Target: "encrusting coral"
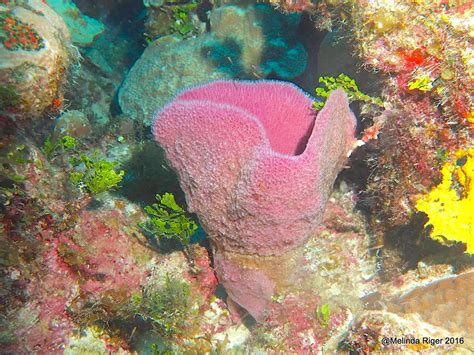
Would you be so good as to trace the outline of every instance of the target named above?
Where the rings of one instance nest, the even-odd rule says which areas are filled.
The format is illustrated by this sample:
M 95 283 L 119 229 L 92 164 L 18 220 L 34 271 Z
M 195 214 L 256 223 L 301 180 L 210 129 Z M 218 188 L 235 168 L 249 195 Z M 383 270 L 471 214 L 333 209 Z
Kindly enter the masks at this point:
M 243 307 L 258 320 L 262 320 L 267 306 L 273 293 L 292 284 L 297 277 L 296 268 L 300 258 L 301 247 L 319 223 L 333 183 L 354 142 L 355 118 L 349 108 L 346 95 L 340 90 L 334 91 L 316 118 L 312 110 L 313 99 L 291 84 L 273 81 L 248 82 L 242 81 L 217 81 L 182 92 L 156 116 L 153 126 L 154 137 L 163 147 L 172 165 L 177 171 L 191 211 L 197 213 L 213 243 L 217 276 L 233 300 Z

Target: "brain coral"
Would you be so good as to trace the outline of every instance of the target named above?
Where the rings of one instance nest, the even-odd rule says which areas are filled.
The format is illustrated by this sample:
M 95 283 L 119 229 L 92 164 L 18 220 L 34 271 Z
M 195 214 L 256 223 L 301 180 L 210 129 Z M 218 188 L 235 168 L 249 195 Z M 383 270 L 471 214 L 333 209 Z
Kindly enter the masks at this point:
M 157 114 L 153 126 L 155 138 L 165 150 L 168 159 L 178 173 L 190 210 L 197 213 L 213 244 L 217 275 L 232 299 L 247 310 L 257 319 L 261 319 L 273 292 L 293 280 L 294 269 L 292 265 L 297 259 L 297 251 L 305 242 L 319 222 L 333 183 L 353 143 L 355 118 L 349 108 L 345 94 L 339 90 L 333 91 L 323 110 L 315 117 L 311 98 L 292 84 L 273 81 L 217 81 L 182 92 Z

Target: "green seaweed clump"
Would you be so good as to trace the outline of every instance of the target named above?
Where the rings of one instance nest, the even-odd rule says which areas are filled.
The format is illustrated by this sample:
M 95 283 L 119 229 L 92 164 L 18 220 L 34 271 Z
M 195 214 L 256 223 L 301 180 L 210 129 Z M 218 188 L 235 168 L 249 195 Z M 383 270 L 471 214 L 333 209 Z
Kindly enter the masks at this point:
M 49 159 L 55 155 L 61 152 L 71 151 L 76 148 L 77 144 L 76 139 L 70 136 L 65 136 L 56 142 L 54 144 L 50 135 L 45 141 L 43 146 L 43 150 L 47 159 Z
M 142 297 L 137 297 L 134 299 L 137 309 L 137 314 L 146 321 L 151 323 L 159 334 L 165 337 L 181 334 L 183 330 L 189 322 L 191 313 L 190 286 L 187 282 L 178 279 L 167 274 L 164 282 L 145 289 Z
M 186 249 L 189 246 L 191 239 L 197 228 L 196 224 L 191 218 L 187 216 L 185 210 L 177 204 L 173 194 L 169 193 L 165 193 L 161 197 L 158 193 L 155 197 L 158 202 L 144 208 L 149 217 L 150 217 L 148 221 L 140 224 L 140 227 L 159 238 L 162 237 L 169 239 L 177 239 Z
M 316 96 L 322 97 L 323 101 L 315 101 L 313 104 L 313 108 L 316 110 L 320 110 L 324 107 L 326 99 L 329 97 L 331 92 L 337 89 L 341 89 L 348 95 L 349 102 L 358 101 L 362 101 L 366 103 L 375 105 L 383 107 L 383 101 L 378 97 L 372 97 L 361 92 L 353 79 L 343 73 L 342 73 L 336 78 L 329 76 L 324 76 L 319 78 L 319 82 L 325 85 L 327 87 L 320 87 L 316 88 Z
M 65 136 L 55 142 L 49 136 L 45 141 L 43 147 L 43 151 L 47 159 L 52 160 L 57 157 L 63 157 L 68 158 L 70 164 L 78 170 L 70 173 L 70 182 L 74 185 L 78 185 L 81 189 L 94 195 L 117 187 L 119 182 L 123 179 L 124 174 L 124 170 L 116 171 L 115 168 L 118 162 L 110 162 L 104 159 L 98 159 L 97 154 L 90 156 L 83 154 L 79 155 L 78 148 L 79 142 L 74 138 L 70 136 Z
M 117 162 L 110 162 L 104 159 L 99 159 L 96 157 L 89 157 L 83 154 L 78 158 L 72 158 L 71 161 L 72 165 L 77 166 L 84 164 L 85 169 L 82 171 L 71 172 L 70 179 L 74 185 L 78 185 L 84 188 L 93 195 L 115 188 L 122 179 L 125 171 L 121 170 L 118 173 L 115 169 Z
M 196 28 L 192 21 L 191 12 L 197 8 L 197 3 L 193 2 L 193 3 L 175 6 L 171 7 L 172 17 L 173 23 L 171 27 L 172 32 L 177 33 L 185 38 L 195 34 Z

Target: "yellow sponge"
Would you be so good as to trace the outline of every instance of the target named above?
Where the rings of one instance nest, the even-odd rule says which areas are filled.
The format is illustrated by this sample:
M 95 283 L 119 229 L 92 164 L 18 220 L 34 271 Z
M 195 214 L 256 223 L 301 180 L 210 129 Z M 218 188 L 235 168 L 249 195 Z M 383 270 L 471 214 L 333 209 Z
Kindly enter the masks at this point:
M 425 212 L 428 216 L 429 220 L 426 225 L 432 225 L 431 237 L 443 243 L 453 241 L 465 243 L 467 247 L 466 253 L 474 254 L 474 148 L 455 152 L 453 159 L 449 160 L 443 167 L 441 171 L 442 177 L 442 182 L 428 193 L 417 200 L 416 207 L 419 211 Z

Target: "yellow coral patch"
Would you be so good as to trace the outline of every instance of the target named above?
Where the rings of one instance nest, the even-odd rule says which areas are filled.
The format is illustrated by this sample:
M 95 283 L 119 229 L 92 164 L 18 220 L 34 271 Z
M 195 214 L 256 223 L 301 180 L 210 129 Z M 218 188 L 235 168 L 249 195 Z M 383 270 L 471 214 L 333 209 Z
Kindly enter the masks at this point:
M 424 212 L 428 215 L 429 219 L 426 225 L 432 225 L 431 237 L 441 242 L 454 241 L 465 243 L 467 247 L 466 253 L 474 254 L 474 147 L 466 151 L 459 151 L 455 153 L 454 158 L 447 162 L 443 167 L 441 171 L 442 177 L 442 182 L 428 193 L 420 198 L 416 203 L 416 208 L 420 211 Z

